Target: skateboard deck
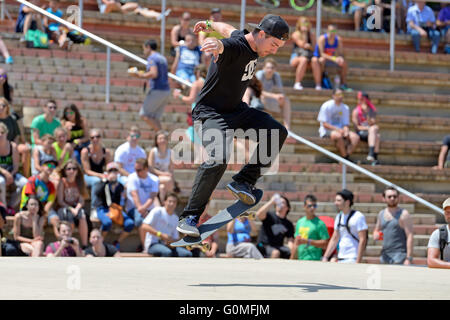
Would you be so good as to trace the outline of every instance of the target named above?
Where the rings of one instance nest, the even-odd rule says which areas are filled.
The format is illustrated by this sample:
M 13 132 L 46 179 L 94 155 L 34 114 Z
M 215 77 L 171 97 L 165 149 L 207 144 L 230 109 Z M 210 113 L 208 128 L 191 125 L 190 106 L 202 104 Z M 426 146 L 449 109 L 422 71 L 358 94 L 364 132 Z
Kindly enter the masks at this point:
M 263 195 L 263 191 L 259 189 L 255 191 L 256 201 L 254 205 L 248 205 L 244 203 L 239 200 L 235 202 L 227 208 L 222 210 L 214 216 L 204 223 L 198 227 L 200 233 L 200 237 L 195 237 L 187 236 L 175 242 L 171 243 L 171 246 L 176 247 L 187 246 L 191 246 L 195 244 L 200 243 L 220 228 L 226 224 L 240 215 L 245 213 L 251 208 L 257 205 L 261 199 Z

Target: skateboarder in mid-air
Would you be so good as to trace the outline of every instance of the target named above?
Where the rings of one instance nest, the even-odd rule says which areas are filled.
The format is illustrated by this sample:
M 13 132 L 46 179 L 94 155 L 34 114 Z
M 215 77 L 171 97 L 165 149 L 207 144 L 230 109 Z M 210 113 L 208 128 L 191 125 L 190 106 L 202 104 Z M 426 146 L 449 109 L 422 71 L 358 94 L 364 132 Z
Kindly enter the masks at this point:
M 240 172 L 233 176 L 233 181 L 227 185 L 227 189 L 232 192 L 235 197 L 248 205 L 256 204 L 255 190 L 254 186 L 261 175 L 261 168 L 269 168 L 281 149 L 288 133 L 285 127 L 275 120 L 267 113 L 250 107 L 242 101 L 245 90 L 256 72 L 257 59 L 277 52 L 289 37 L 289 26 L 281 17 L 268 14 L 257 24 L 248 24 L 255 29 L 250 33 L 246 30 L 240 31 L 229 25 L 221 22 L 205 21 L 198 22 L 194 27 L 194 32 L 215 30 L 223 35 L 226 39 L 207 38 L 201 50 L 212 54 L 214 59 L 209 68 L 205 83 L 197 99 L 192 115 L 193 121 L 201 121 L 202 125 L 203 144 L 208 154 L 209 159 L 199 167 L 188 203 L 180 218 L 177 230 L 191 237 L 199 237 L 199 232 L 196 225 L 212 193 L 226 170 L 229 152 L 218 152 L 217 150 L 229 150 L 232 139 L 226 134 L 226 130 L 234 130 L 241 129 L 245 131 L 251 129 L 258 131 L 262 129 L 268 130 L 266 138 L 257 137 L 258 143 L 250 162 L 243 167 Z M 270 154 L 270 163 L 263 164 L 260 160 L 259 147 L 269 151 L 272 145 L 277 145 L 276 154 Z M 223 134 L 223 139 L 213 139 L 207 141 L 206 134 L 209 130 Z

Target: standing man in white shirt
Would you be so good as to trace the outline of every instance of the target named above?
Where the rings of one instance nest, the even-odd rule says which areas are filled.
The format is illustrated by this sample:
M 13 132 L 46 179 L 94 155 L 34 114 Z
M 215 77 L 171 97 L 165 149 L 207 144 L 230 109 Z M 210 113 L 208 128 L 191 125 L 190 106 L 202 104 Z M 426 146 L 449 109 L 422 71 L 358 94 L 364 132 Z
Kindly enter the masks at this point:
M 153 208 L 144 220 L 142 226 L 142 228 L 145 233 L 145 240 L 144 251 L 154 256 L 171 257 L 192 257 L 192 252 L 183 247 L 171 247 L 169 244 L 179 239 L 179 234 L 176 228 L 178 224 L 178 216 L 174 213 L 178 203 L 178 196 L 174 193 L 169 193 L 164 200 L 164 206 Z
M 127 138 L 127 142 L 124 143 L 117 148 L 114 155 L 114 162 L 119 163 L 119 182 L 125 186 L 126 186 L 128 178 L 130 174 L 135 172 L 135 165 L 136 159 L 141 158 L 146 158 L 145 150 L 138 145 L 139 140 L 140 136 L 140 129 L 136 126 L 132 126 L 130 130 L 129 136 Z
M 368 227 L 364 216 L 360 211 L 350 209 L 352 208 L 354 195 L 351 191 L 344 189 L 336 193 L 335 204 L 339 212 L 335 220 L 334 231 L 333 235 L 329 242 L 326 250 L 322 259 L 322 261 L 328 262 L 339 242 L 338 259 L 338 263 L 361 263 L 368 239 Z
M 343 103 L 343 91 L 339 89 L 335 89 L 333 92 L 333 99 L 328 100 L 321 106 L 317 120 L 320 122 L 319 134 L 321 138 L 330 138 L 335 144 L 341 156 L 348 160 L 350 156 L 356 148 L 360 140 L 359 136 L 354 132 L 350 131 L 349 127 L 350 119 L 350 110 L 348 106 Z
M 156 206 L 160 205 L 156 198 L 159 188 L 159 179 L 154 175 L 149 172 L 148 164 L 146 158 L 137 158 L 135 164 L 135 172 L 128 176 L 127 191 L 127 200 L 126 209 L 127 215 L 135 222 L 135 227 L 139 228 L 139 232 L 142 248 L 144 247 L 145 237 L 145 233 L 141 227 L 143 221 L 151 210 Z

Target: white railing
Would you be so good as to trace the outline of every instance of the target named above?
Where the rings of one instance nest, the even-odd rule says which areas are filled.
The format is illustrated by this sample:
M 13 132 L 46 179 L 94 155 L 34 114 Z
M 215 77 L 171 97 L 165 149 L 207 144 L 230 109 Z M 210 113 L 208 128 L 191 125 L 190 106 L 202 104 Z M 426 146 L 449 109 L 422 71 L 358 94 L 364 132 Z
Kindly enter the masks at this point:
M 436 212 L 443 214 L 443 210 L 431 203 L 381 177 L 347 160 L 313 143 L 299 136 L 291 131 L 289 131 L 289 135 L 298 141 L 335 160 L 343 164 L 343 175 L 342 179 L 343 183 L 343 187 L 345 187 L 346 166 L 350 167 L 355 170 L 387 186 L 390 186 L 395 188 L 401 193 L 409 197 Z M 119 47 L 108 41 L 92 33 L 54 15 L 32 4 L 25 0 L 17 0 L 17 1 L 26 5 L 36 11 L 66 26 L 71 29 L 75 30 L 106 46 L 108 51 L 107 55 L 109 57 L 110 48 L 146 66 L 148 61 L 124 49 Z M 170 73 L 169 72 L 169 77 L 187 86 L 191 87 L 191 83 L 184 80 Z M 107 85 L 109 82 L 109 72 L 107 69 Z

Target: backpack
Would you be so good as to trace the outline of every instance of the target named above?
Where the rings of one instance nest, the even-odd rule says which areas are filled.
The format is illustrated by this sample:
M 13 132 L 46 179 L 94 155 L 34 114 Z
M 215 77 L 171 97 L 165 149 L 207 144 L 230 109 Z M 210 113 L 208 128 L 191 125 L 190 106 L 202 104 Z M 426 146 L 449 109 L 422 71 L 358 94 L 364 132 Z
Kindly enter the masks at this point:
M 28 30 L 26 34 L 25 38 L 27 45 L 28 48 L 48 48 L 49 46 L 49 42 L 48 35 L 40 30 L 36 29 L 37 30 Z
M 345 225 L 344 225 L 350 235 L 359 243 L 359 238 L 352 234 L 349 227 L 349 222 L 352 217 L 356 212 L 355 210 L 351 210 L 351 211 Z M 336 219 L 338 219 L 338 224 L 337 228 L 339 231 L 339 228 L 343 225 L 340 223 L 341 219 L 341 215 L 340 213 Z M 368 242 L 368 229 L 366 235 L 366 240 L 365 247 L 366 249 Z
M 333 87 L 329 78 L 327 72 L 323 72 L 322 77 L 322 82 L 321 84 L 322 88 L 327 89 L 333 89 Z
M 444 225 L 439 228 L 439 244 L 440 248 L 441 260 L 444 260 L 444 251 L 448 243 L 447 244 L 448 240 L 447 226 L 445 225 Z

